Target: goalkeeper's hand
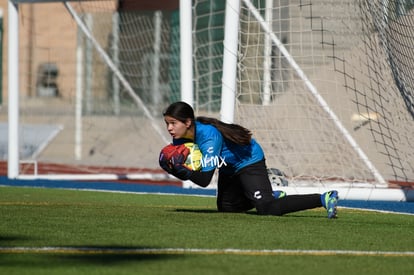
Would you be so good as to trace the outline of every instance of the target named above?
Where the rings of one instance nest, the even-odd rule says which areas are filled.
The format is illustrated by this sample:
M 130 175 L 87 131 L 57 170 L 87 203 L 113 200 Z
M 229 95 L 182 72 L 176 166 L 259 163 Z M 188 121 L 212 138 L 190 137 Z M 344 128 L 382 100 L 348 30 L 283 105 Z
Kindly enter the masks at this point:
M 181 145 L 177 145 L 169 144 L 162 149 L 160 153 L 159 159 L 159 163 L 160 167 L 166 171 L 167 173 L 174 174 L 174 166 L 178 166 L 178 164 L 183 164 L 187 158 L 190 152 L 188 148 L 183 144 Z
M 173 169 L 171 162 L 171 161 L 166 159 L 165 156 L 166 155 L 160 154 L 159 163 L 160 167 L 165 171 L 170 174 L 172 173 Z
M 172 170 L 171 174 L 182 180 L 188 180 L 191 176 L 193 172 L 193 171 L 187 168 L 184 164 L 187 158 L 188 154 L 188 152 L 185 156 L 185 154 L 177 154 L 173 156 L 172 156 L 171 160 L 172 168 L 173 172 Z M 189 151 L 187 147 L 185 147 L 188 151 Z

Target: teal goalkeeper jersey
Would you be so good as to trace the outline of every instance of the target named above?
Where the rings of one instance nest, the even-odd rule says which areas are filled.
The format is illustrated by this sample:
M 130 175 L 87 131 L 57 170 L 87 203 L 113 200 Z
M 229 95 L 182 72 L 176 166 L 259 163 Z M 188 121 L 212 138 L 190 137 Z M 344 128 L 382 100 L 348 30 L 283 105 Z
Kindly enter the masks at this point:
M 229 174 L 230 175 L 236 173 L 241 169 L 251 164 L 256 163 L 264 159 L 264 153 L 260 145 L 252 138 L 250 145 L 238 145 L 224 138 L 218 129 L 212 125 L 208 124 L 203 124 L 197 121 L 195 123 L 195 138 L 194 142 L 198 145 L 203 157 L 202 162 L 202 171 L 206 172 L 218 168 L 221 173 Z M 178 140 L 174 140 L 174 144 L 182 143 Z

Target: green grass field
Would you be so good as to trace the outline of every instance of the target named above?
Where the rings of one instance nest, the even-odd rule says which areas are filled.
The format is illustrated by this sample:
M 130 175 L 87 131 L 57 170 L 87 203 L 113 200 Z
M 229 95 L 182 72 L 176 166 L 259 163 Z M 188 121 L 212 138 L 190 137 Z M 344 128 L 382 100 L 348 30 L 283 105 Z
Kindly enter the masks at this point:
M 294 213 L 281 217 L 256 215 L 252 212 L 245 214 L 217 213 L 215 206 L 215 199 L 210 197 L 128 194 L 34 188 L 0 187 L 0 274 L 216 274 L 414 274 L 414 216 L 361 211 L 339 208 L 339 219 L 328 220 L 324 208 Z

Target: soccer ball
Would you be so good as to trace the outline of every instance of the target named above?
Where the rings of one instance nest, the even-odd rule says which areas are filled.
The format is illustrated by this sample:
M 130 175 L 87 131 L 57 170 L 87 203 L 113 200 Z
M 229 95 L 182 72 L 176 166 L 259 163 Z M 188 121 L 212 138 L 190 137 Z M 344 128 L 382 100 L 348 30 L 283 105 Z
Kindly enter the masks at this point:
M 272 185 L 277 186 L 288 186 L 288 182 L 284 173 L 278 169 L 276 168 L 267 168 L 269 179 Z
M 202 154 L 197 144 L 191 142 L 187 142 L 183 144 L 190 150 L 190 152 L 184 164 L 187 168 L 194 171 L 198 171 L 201 170 L 202 166 Z

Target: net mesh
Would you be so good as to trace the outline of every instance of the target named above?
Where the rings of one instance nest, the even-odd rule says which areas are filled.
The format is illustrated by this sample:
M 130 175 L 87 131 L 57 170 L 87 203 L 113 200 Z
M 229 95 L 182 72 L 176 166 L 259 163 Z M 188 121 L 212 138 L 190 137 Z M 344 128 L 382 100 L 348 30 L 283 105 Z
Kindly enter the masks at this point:
M 251 1 L 271 31 L 288 51 L 289 57 L 283 54 L 244 1 L 241 1 L 239 33 L 236 109 L 235 121 L 251 129 L 265 151 L 268 166 L 282 170 L 293 183 L 339 181 L 373 184 L 376 180 L 372 172 L 339 130 L 333 119 L 309 90 L 309 85 L 298 73 L 289 58 L 296 63 L 383 177 L 391 183 L 414 182 L 413 109 L 413 28 L 414 24 L 413 1 L 311 0 Z M 158 169 L 158 152 L 166 142 L 153 126 L 163 127 L 161 112 L 169 103 L 180 99 L 179 10 L 124 10 L 117 1 L 104 0 L 100 1 L 70 1 L 71 6 L 107 56 L 132 89 L 134 94 L 123 83 L 62 3 L 44 3 L 20 4 L 20 109 L 22 124 L 34 126 L 22 129 L 21 158 L 51 164 L 42 171 L 52 174 L 52 164 L 70 164 L 78 171 L 100 173 L 111 170 L 126 173 L 138 169 Z M 225 6 L 225 1 L 194 0 L 192 4 L 193 23 L 194 105 L 197 115 L 220 117 Z M 26 165 L 21 171 L 33 172 L 32 165 Z
M 412 64 L 414 53 L 410 44 L 414 22 L 412 1 L 272 1 L 271 5 L 265 1 L 252 1 L 267 25 L 288 50 L 291 59 L 295 61 L 344 126 L 353 137 L 372 163 L 388 181 L 413 182 L 413 154 L 411 138 L 413 134 L 412 99 Z M 250 9 L 243 5 L 241 11 L 240 52 L 237 115 L 238 121 L 253 130 L 265 149 L 268 165 L 280 168 L 294 179 L 299 180 L 310 177 L 317 182 L 340 180 L 357 183 L 364 182 L 376 182 L 372 170 L 368 168 L 334 123 L 332 117 L 325 112 L 318 101 L 309 91 L 309 87 L 276 45 L 271 43 L 271 54 L 266 56 L 266 33 Z M 266 79 L 270 79 L 270 89 L 266 89 Z M 266 58 L 270 58 L 270 66 L 266 67 Z

